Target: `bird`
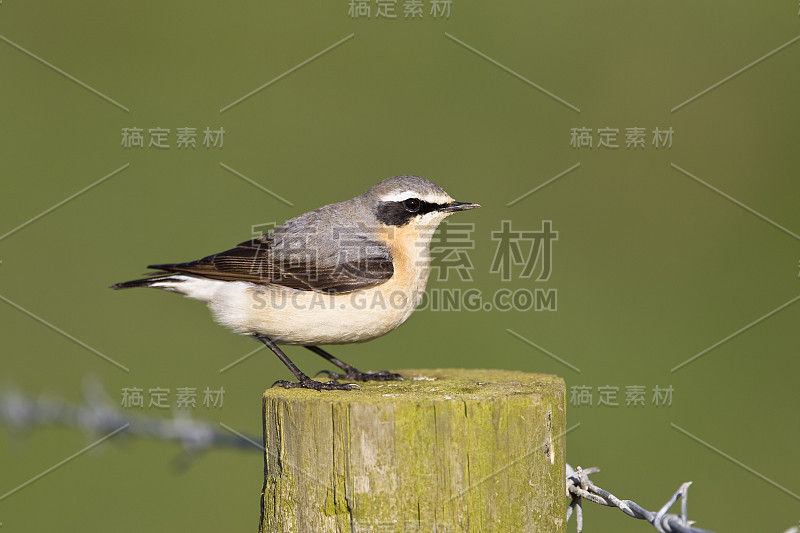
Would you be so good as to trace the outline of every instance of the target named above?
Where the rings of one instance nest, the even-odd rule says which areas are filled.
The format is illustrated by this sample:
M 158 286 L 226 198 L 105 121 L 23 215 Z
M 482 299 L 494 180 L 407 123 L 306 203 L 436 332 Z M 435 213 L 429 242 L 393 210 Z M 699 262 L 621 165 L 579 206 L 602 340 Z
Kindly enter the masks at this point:
M 278 380 L 274 383 L 283 387 L 322 390 L 350 390 L 360 388 L 357 383 L 340 381 L 403 380 L 401 375 L 387 371 L 363 372 L 333 356 L 318 346 L 365 342 L 380 337 L 404 323 L 421 302 L 431 267 L 430 243 L 437 226 L 450 214 L 481 207 L 476 203 L 458 202 L 432 181 L 413 175 L 401 175 L 384 179 L 360 195 L 346 201 L 329 204 L 291 219 L 269 232 L 241 243 L 231 249 L 190 262 L 149 265 L 144 278 L 110 285 L 112 289 L 148 287 L 174 292 L 207 304 L 216 321 L 238 334 L 250 336 L 266 345 L 291 371 L 297 381 Z M 309 377 L 289 359 L 279 345 L 301 345 L 324 358 L 343 372 L 321 371 L 331 380 L 323 382 Z

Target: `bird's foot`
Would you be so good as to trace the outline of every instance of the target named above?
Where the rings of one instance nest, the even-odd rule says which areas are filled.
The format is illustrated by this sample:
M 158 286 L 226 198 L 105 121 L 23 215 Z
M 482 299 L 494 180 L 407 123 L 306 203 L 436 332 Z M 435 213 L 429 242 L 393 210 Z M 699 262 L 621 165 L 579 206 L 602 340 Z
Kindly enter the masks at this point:
M 402 375 L 386 371 L 370 372 L 361 372 L 354 368 L 352 368 L 344 374 L 334 373 L 326 370 L 320 371 L 317 375 L 323 374 L 334 380 L 342 379 L 365 382 L 370 381 L 403 381 L 404 379 Z
M 307 379 L 294 382 L 283 380 L 276 381 L 272 386 L 279 385 L 284 388 L 300 388 L 311 389 L 319 391 L 324 390 L 347 390 L 360 389 L 361 387 L 354 383 L 342 383 L 333 380 L 325 382 L 321 382 L 308 378 Z

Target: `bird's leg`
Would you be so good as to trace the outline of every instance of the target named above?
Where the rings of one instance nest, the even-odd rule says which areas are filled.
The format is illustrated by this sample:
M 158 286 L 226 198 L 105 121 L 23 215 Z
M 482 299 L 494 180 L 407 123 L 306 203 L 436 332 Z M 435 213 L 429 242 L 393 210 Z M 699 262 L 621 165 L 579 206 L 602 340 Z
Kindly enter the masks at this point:
M 319 347 L 315 346 L 306 346 L 306 348 L 327 360 L 334 365 L 346 372 L 343 374 L 333 373 L 326 370 L 321 371 L 316 375 L 324 374 L 333 379 L 345 379 L 359 381 L 391 381 L 404 379 L 400 374 L 392 373 L 387 371 L 371 372 L 362 372 L 350 365 L 338 359 Z
M 354 383 L 341 383 L 337 381 L 320 382 L 310 378 L 301 371 L 270 338 L 259 334 L 254 334 L 253 337 L 262 342 L 285 364 L 298 380 L 297 382 L 293 382 L 282 380 L 276 381 L 273 385 L 278 384 L 285 388 L 304 388 L 318 390 L 350 390 L 360 387 Z

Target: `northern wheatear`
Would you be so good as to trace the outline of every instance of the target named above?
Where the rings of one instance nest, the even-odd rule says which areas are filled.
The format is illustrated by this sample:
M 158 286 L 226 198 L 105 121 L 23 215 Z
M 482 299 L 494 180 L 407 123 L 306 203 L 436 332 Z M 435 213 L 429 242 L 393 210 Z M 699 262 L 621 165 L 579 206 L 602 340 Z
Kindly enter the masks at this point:
M 439 186 L 418 176 L 396 176 L 382 181 L 359 196 L 345 202 L 330 204 L 287 221 L 272 232 L 242 243 L 229 250 L 187 263 L 149 265 L 150 269 L 159 269 L 147 278 L 115 284 L 110 288 L 152 287 L 174 292 L 207 303 L 216 320 L 237 333 L 254 337 L 269 347 L 297 378 L 298 382 L 278 381 L 282 386 L 334 390 L 358 388 L 356 384 L 332 381 L 338 379 L 362 381 L 403 379 L 399 375 L 384 371 L 364 373 L 332 356 L 316 345 L 363 342 L 384 335 L 404 322 L 420 303 L 430 271 L 430 240 L 438 224 L 453 212 L 481 207 L 477 204 L 456 202 Z M 324 371 L 332 380 L 324 383 L 311 379 L 289 360 L 278 344 L 302 345 L 343 370 L 343 375 Z

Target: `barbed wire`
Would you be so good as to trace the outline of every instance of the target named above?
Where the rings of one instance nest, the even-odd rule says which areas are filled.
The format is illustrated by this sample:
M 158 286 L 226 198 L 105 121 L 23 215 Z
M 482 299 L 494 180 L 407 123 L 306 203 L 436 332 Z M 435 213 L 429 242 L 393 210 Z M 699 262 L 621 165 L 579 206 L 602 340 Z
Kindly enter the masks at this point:
M 187 458 L 214 447 L 238 448 L 263 451 L 261 436 L 253 437 L 242 434 L 222 424 L 192 419 L 186 412 L 174 411 L 171 418 L 156 418 L 131 415 L 120 410 L 108 397 L 100 384 L 91 380 L 85 380 L 83 388 L 83 402 L 76 404 L 57 398 L 42 396 L 36 397 L 24 394 L 16 390 L 9 390 L 0 395 L 0 420 L 13 431 L 24 432 L 32 428 L 47 426 L 61 426 L 75 428 L 90 435 L 98 435 L 117 431 L 120 437 L 131 436 L 178 442 Z
M 662 507 L 659 511 L 653 512 L 645 509 L 638 504 L 630 500 L 621 500 L 609 492 L 595 485 L 589 480 L 588 475 L 599 472 L 599 468 L 595 467 L 584 469 L 578 467 L 574 470 L 568 463 L 567 468 L 567 491 L 572 498 L 567 511 L 567 521 L 575 511 L 577 526 L 577 532 L 581 532 L 583 527 L 582 500 L 585 499 L 603 505 L 618 508 L 628 516 L 648 521 L 660 533 L 713 533 L 708 530 L 691 527 L 694 522 L 687 519 L 688 489 L 692 482 L 685 482 Z M 667 514 L 668 509 L 679 499 L 681 499 L 681 515 Z

